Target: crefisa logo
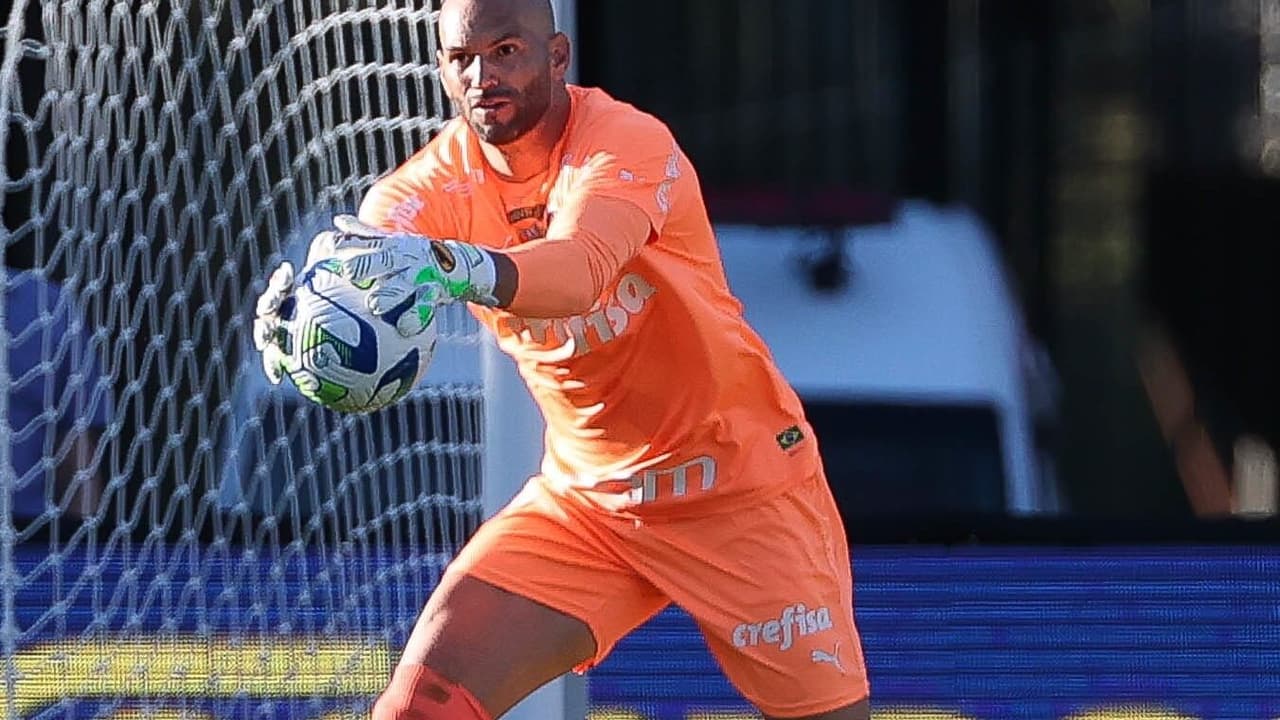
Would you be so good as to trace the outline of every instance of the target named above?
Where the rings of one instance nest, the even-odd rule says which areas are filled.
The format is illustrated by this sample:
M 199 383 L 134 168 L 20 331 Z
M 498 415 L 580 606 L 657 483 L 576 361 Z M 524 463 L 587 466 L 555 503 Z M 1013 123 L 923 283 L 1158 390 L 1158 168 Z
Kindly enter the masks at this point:
M 784 608 L 778 618 L 759 622 L 739 624 L 733 631 L 732 642 L 737 647 L 753 647 L 761 644 L 778 645 L 781 652 L 792 648 L 796 636 L 801 637 L 828 630 L 833 626 L 829 609 L 825 606 L 807 610 L 805 603 L 798 603 Z

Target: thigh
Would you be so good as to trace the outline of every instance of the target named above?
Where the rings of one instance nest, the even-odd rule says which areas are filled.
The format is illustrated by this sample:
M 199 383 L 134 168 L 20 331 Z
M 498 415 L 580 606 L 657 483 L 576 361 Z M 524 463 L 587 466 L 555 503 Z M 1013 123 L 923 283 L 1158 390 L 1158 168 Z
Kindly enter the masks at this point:
M 593 529 L 584 525 L 590 518 L 577 518 L 563 512 L 556 499 L 531 486 L 511 505 L 483 525 L 451 565 L 419 617 L 399 664 L 424 664 L 470 691 L 495 718 L 545 683 L 573 669 L 585 669 L 605 656 L 619 638 L 667 605 L 667 597 L 615 558 Z
M 868 684 L 859 635 L 854 622 L 852 574 L 842 521 L 823 476 L 819 472 L 793 489 L 754 508 L 669 528 L 679 537 L 663 544 L 681 548 L 681 558 L 666 558 L 657 584 L 672 583 L 666 590 L 674 602 L 686 609 L 699 625 L 709 647 L 734 685 L 769 717 L 811 717 L 854 706 L 868 697 Z M 830 717 L 858 717 L 844 713 Z

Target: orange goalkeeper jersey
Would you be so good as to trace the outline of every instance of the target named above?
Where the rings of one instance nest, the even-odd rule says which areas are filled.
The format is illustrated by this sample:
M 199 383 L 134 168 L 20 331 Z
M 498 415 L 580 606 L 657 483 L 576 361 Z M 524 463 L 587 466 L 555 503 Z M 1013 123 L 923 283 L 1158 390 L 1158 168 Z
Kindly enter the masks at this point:
M 796 395 L 779 373 L 766 346 L 743 319 L 740 303 L 730 293 L 695 171 L 662 122 L 597 90 L 572 86 L 569 121 L 546 174 L 523 183 L 506 183 L 488 167 L 472 130 L 455 118 L 428 145 L 373 187 L 361 207 L 361 217 L 386 229 L 460 240 L 495 249 L 514 248 L 547 236 L 572 237 L 573 209 L 591 197 L 626 201 L 643 210 L 652 228 L 647 241 L 622 263 L 588 312 L 566 318 L 519 317 L 503 310 L 475 307 L 474 312 L 516 362 L 547 423 L 542 474 L 550 486 L 606 510 L 640 515 L 673 514 L 753 502 L 811 476 L 818 462 L 815 442 Z

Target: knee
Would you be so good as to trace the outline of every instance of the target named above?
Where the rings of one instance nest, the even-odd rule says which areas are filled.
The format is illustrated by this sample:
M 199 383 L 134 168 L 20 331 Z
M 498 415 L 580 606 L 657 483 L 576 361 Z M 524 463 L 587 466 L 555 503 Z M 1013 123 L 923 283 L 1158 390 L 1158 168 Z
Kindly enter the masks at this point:
M 478 700 L 465 688 L 444 678 L 424 664 L 397 667 L 388 688 L 377 699 L 371 713 L 372 720 L 493 720 Z

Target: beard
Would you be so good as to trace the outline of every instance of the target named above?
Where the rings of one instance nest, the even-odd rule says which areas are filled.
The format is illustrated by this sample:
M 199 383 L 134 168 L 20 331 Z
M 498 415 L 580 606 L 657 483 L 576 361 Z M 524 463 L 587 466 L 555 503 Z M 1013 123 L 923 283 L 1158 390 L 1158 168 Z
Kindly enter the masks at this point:
M 455 113 L 460 114 L 480 139 L 487 143 L 499 146 L 509 144 L 518 140 L 534 128 L 543 118 L 551 104 L 551 81 L 550 76 L 536 80 L 520 90 L 500 91 L 493 94 L 508 101 L 507 105 L 500 109 L 500 113 L 509 116 L 504 120 L 484 121 L 480 114 L 474 111 L 464 97 L 452 98 Z

